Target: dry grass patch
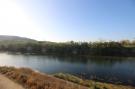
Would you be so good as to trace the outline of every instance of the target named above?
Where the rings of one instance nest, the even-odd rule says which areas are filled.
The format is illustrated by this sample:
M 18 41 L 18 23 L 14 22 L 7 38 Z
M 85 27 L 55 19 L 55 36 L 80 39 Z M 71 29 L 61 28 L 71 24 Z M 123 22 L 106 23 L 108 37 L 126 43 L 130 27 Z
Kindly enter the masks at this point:
M 0 73 L 17 82 L 24 86 L 27 89 L 135 89 L 135 87 L 119 85 L 105 83 L 97 82 L 90 80 L 84 80 L 77 77 L 69 74 L 65 74 L 61 73 L 55 74 L 53 76 L 36 72 L 28 68 L 22 68 L 6 67 L 0 67 Z
M 0 73 L 17 82 L 24 86 L 27 89 L 89 89 L 86 87 L 82 86 L 69 82 L 68 82 L 64 80 L 59 79 L 52 76 L 50 76 L 46 74 L 42 74 L 38 72 L 36 72 L 28 68 L 22 68 L 6 67 L 0 67 Z

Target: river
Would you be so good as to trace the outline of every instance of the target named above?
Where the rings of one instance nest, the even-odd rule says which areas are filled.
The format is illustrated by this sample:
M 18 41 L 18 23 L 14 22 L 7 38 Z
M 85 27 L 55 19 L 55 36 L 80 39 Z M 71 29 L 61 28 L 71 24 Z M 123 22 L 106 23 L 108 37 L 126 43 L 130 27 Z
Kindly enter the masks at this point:
M 63 72 L 61 73 L 67 73 L 71 74 L 76 75 L 85 79 L 91 79 L 95 80 L 108 82 L 115 83 L 127 84 L 131 85 L 135 85 L 135 58 L 130 57 L 126 58 L 106 57 L 80 57 L 62 56 L 56 56 L 38 55 L 32 55 L 14 54 L 4 53 L 0 53 L 0 65 L 3 66 L 9 66 L 24 67 L 28 67 L 38 71 L 50 74 Z

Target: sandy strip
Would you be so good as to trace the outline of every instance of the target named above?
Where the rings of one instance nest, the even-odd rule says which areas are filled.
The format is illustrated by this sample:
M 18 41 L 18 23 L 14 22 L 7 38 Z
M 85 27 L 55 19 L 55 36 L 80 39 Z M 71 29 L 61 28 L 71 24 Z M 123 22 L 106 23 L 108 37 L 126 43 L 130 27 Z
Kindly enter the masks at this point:
M 0 89 L 24 89 L 22 86 L 16 83 L 11 80 L 0 74 Z

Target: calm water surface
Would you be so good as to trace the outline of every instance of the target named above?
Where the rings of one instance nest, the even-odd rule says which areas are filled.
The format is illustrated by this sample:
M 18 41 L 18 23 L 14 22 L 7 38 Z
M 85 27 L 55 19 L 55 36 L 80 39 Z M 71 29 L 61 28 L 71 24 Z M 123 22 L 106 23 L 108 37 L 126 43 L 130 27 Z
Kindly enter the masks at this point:
M 116 83 L 121 83 L 126 84 L 135 85 L 135 58 L 114 58 L 108 57 L 110 58 L 102 57 L 92 57 L 88 58 L 84 57 L 60 57 L 35 55 L 19 55 L 3 53 L 0 53 L 0 65 L 3 66 L 10 66 L 23 67 L 27 67 L 43 72 L 51 74 L 54 73 L 58 73 L 60 72 L 73 74 L 79 76 L 83 77 L 82 78 L 98 80 L 99 81 L 111 82 Z

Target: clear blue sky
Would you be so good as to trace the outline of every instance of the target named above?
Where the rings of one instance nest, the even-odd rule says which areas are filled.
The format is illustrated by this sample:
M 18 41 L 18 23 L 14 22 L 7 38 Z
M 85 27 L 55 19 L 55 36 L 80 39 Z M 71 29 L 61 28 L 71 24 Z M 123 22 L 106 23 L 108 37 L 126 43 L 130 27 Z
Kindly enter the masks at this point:
M 36 40 L 36 38 L 40 40 L 59 41 L 67 41 L 71 40 L 80 41 L 93 41 L 101 39 L 110 40 L 132 39 L 134 39 L 135 37 L 135 0 L 17 0 L 17 4 L 29 17 L 39 28 L 41 30 L 42 34 L 35 37 Z M 34 36 L 30 37 L 34 39 Z

